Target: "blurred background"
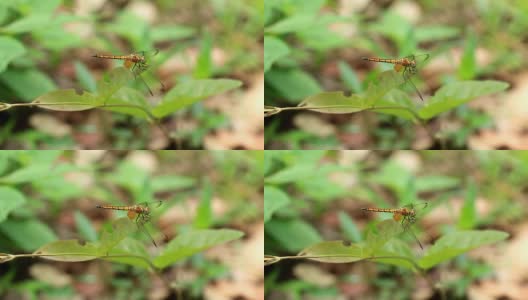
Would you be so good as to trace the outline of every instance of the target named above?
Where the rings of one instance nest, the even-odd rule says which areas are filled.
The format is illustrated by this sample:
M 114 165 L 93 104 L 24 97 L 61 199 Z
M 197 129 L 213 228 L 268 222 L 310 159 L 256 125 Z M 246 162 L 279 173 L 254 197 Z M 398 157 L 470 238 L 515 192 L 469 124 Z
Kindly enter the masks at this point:
M 302 111 L 288 111 L 266 118 L 266 149 L 521 149 L 528 149 L 524 134 L 527 121 L 525 70 L 528 55 L 526 41 L 528 7 L 525 1 L 474 1 L 454 0 L 442 1 L 416 0 L 344 1 L 334 0 L 276 1 L 266 1 L 265 38 L 270 40 L 270 57 L 275 59 L 273 65 L 265 67 L 265 105 L 287 107 L 297 106 L 306 97 L 325 91 L 343 91 L 354 94 L 364 92 L 370 82 L 375 82 L 382 70 L 392 69 L 392 65 L 362 61 L 362 57 L 400 58 L 412 54 L 430 54 L 429 59 L 412 79 L 426 101 L 446 84 L 464 80 L 497 80 L 509 83 L 511 87 L 505 92 L 476 98 L 429 120 L 425 127 L 391 115 L 369 112 L 336 115 Z M 422 102 L 410 85 L 402 88 L 416 106 L 421 106 Z M 432 135 L 442 140 L 443 145 L 432 139 Z
M 167 131 L 179 138 L 183 149 L 263 149 L 262 100 L 263 95 L 262 48 L 263 0 L 184 0 L 176 1 L 158 0 L 154 1 L 122 0 L 117 1 L 95 0 L 70 1 L 52 0 L 41 1 L 26 0 L 22 1 L 0 1 L 0 24 L 4 28 L 0 34 L 0 48 L 3 48 L 4 64 L 0 63 L 0 102 L 12 103 L 31 102 L 41 95 L 54 90 L 73 88 L 77 91 L 94 92 L 96 81 L 121 62 L 92 58 L 96 54 L 125 55 L 140 51 L 159 49 L 159 53 L 150 59 L 150 67 L 142 76 L 154 92 L 152 97 L 141 81 L 129 82 L 153 105 L 159 103 L 165 93 L 180 84 L 196 79 L 227 78 L 243 82 L 241 87 L 206 99 L 170 114 L 162 122 Z M 0 113 L 0 147 L 14 149 L 38 148 L 51 149 L 171 149 L 176 147 L 156 126 L 148 124 L 145 120 L 127 115 L 98 110 L 75 112 L 61 112 L 32 108 L 16 107 Z M 166 90 L 161 89 L 160 81 L 164 84 Z
M 159 247 L 154 246 L 147 236 L 135 230 L 128 240 L 139 243 L 140 252 L 152 260 L 168 248 L 171 241 L 192 230 L 205 229 L 229 229 L 243 232 L 244 236 L 226 243 L 222 243 L 189 257 L 182 253 L 179 260 L 156 274 L 142 267 L 99 259 L 83 262 L 65 262 L 36 258 L 22 257 L 0 264 L 0 298 L 5 299 L 261 299 L 263 292 L 263 279 L 262 168 L 263 153 L 256 151 L 235 152 L 229 151 L 171 151 L 163 152 L 135 151 L 0 151 L 0 252 L 16 255 L 30 253 L 53 241 L 74 239 L 94 243 L 100 241 L 101 230 L 126 213 L 99 209 L 95 205 L 109 204 L 118 205 L 131 205 L 141 202 L 162 200 L 162 205 L 151 208 L 152 220 L 146 227 Z M 128 244 L 127 239 L 120 242 L 123 247 Z
M 398 208 L 410 202 L 428 202 L 427 210 L 411 229 L 424 246 L 424 252 L 410 235 L 404 234 L 398 237 L 412 248 L 413 256 L 421 257 L 440 237 L 455 231 L 493 229 L 507 232 L 511 235 L 506 241 L 480 247 L 434 267 L 422 275 L 400 267 L 368 261 L 334 264 L 297 259 L 280 261 L 265 268 L 266 299 L 442 299 L 437 289 L 433 291 L 432 284 L 443 289 L 447 299 L 522 299 L 527 292 L 522 280 L 528 272 L 528 263 L 523 257 L 528 245 L 527 203 L 528 153 L 519 151 L 297 151 L 265 151 L 265 232 L 265 254 L 280 256 L 295 255 L 307 247 L 322 241 L 343 240 L 355 243 L 365 241 L 366 230 L 383 219 L 391 216 L 362 211 L 364 207 Z

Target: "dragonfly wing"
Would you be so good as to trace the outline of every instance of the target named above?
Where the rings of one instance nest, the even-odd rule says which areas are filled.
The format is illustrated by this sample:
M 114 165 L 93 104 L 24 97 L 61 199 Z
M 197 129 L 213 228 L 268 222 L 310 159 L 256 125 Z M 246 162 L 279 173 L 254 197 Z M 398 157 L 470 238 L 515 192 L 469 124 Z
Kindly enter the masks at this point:
M 423 250 L 423 247 L 421 243 L 414 233 L 410 225 L 412 225 L 408 223 L 404 225 L 402 224 L 404 227 L 404 231 L 411 235 L 416 241 L 422 250 Z
M 413 87 L 419 96 L 423 103 L 424 100 L 421 94 L 411 79 L 411 75 L 407 67 L 404 71 L 403 75 L 406 82 L 409 82 Z
M 135 223 L 137 224 L 139 230 L 144 232 L 147 236 L 148 237 L 149 237 L 156 248 L 158 247 L 156 243 L 144 225 L 144 223 L 139 222 Z

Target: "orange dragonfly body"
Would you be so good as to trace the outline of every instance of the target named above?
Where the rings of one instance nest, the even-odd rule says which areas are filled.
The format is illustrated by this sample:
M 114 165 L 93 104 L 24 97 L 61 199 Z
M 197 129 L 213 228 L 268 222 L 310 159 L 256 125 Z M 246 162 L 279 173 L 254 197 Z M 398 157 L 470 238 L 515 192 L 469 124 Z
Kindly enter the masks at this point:
M 149 66 L 147 59 L 147 56 L 154 56 L 160 51 L 157 49 L 149 52 L 145 51 L 142 51 L 127 55 L 108 55 L 96 54 L 92 56 L 96 58 L 107 59 L 124 60 L 124 65 L 127 69 L 131 69 L 131 71 L 134 75 L 135 78 L 139 78 L 144 84 L 147 88 L 150 94 L 153 95 L 152 91 L 145 81 L 143 79 L 140 74 L 147 70 Z M 163 91 L 165 86 L 160 82 Z
M 140 230 L 144 232 L 151 240 L 153 244 L 157 247 L 157 245 L 152 237 L 148 232 L 144 226 L 148 222 L 149 222 L 151 218 L 150 207 L 149 205 L 153 203 L 158 203 L 157 207 L 161 206 L 162 201 L 155 201 L 153 202 L 145 202 L 134 205 L 127 206 L 105 205 L 97 205 L 96 208 L 115 210 L 127 211 L 127 215 L 130 220 L 134 220 Z
M 413 224 L 417 221 L 418 210 L 421 210 L 427 207 L 428 203 L 422 203 L 418 205 L 409 204 L 401 208 L 394 209 L 378 208 L 361 208 L 361 210 L 365 211 L 387 213 L 393 213 L 393 218 L 396 222 L 400 222 L 403 227 L 404 231 L 408 232 L 412 235 L 419 245 L 423 251 L 423 247 L 422 245 L 416 236 L 415 236 L 410 227 Z
M 414 88 L 417 93 L 422 101 L 424 101 L 422 95 L 411 80 L 411 76 L 417 74 L 418 70 L 418 66 L 419 62 L 422 63 L 429 58 L 429 54 L 423 54 L 419 55 L 410 55 L 403 58 L 397 59 L 393 59 L 373 57 L 362 57 L 362 59 L 367 61 L 387 63 L 394 64 L 394 69 L 396 72 L 400 72 L 403 70 L 402 74 L 405 82 L 409 81 Z

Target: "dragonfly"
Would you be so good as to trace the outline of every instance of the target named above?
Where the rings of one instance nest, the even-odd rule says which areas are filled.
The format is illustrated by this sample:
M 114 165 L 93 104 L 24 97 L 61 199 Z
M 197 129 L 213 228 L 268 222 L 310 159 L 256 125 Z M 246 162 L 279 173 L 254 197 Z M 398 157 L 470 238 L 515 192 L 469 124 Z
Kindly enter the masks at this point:
M 424 202 L 425 203 L 414 204 L 410 204 L 406 205 L 401 208 L 392 209 L 386 208 L 360 208 L 364 211 L 386 213 L 393 213 L 393 218 L 396 222 L 400 222 L 405 232 L 409 232 L 417 242 L 421 249 L 424 250 L 422 245 L 412 230 L 411 227 L 417 220 L 420 213 L 427 207 L 428 203 Z
M 397 72 L 401 72 L 403 69 L 402 77 L 403 75 L 404 83 L 409 81 L 423 102 L 424 100 L 420 92 L 412 81 L 410 77 L 418 73 L 418 67 L 422 64 L 429 58 L 429 54 L 421 54 L 419 55 L 410 55 L 403 58 L 397 59 L 384 58 L 372 57 L 362 57 L 362 60 L 394 64 L 394 70 Z
M 127 211 L 127 215 L 130 220 L 134 220 L 139 230 L 144 232 L 151 240 L 155 247 L 158 247 L 156 243 L 144 225 L 151 220 L 151 206 L 160 207 L 162 203 L 161 199 L 160 201 L 144 202 L 133 205 L 127 206 L 105 205 L 97 205 L 96 208 L 115 210 Z
M 96 54 L 92 56 L 96 58 L 107 59 L 124 60 L 124 68 L 130 69 L 136 79 L 139 78 L 147 88 L 152 97 L 153 93 L 152 91 L 146 82 L 140 75 L 149 68 L 148 60 L 159 53 L 159 49 L 155 49 L 150 51 L 141 51 L 137 52 L 127 55 L 110 55 Z M 163 91 L 165 88 L 163 82 L 159 81 Z

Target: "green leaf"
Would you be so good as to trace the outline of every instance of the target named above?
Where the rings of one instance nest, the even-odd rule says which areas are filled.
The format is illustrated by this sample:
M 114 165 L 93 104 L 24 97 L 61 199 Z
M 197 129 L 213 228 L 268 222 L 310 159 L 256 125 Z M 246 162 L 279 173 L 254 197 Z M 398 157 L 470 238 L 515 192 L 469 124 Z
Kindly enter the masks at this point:
M 477 222 L 477 214 L 476 209 L 475 202 L 477 195 L 477 187 L 473 181 L 470 181 L 467 186 L 467 190 L 462 209 L 459 218 L 457 227 L 462 230 L 474 228 Z
M 458 186 L 460 182 L 459 178 L 446 176 L 436 175 L 429 176 L 423 176 L 416 178 L 416 192 L 431 192 L 444 190 L 454 188 Z
M 226 229 L 220 229 L 218 230 L 193 230 L 179 235 L 169 243 L 159 256 L 154 260 L 154 264 L 156 267 L 163 268 L 168 266 L 176 262 L 212 247 L 237 239 L 243 236 L 243 233 L 239 231 Z
M 341 210 L 338 214 L 338 218 L 339 220 L 340 226 L 346 237 L 350 239 L 350 241 L 354 242 L 358 242 L 362 240 L 361 234 L 358 228 L 355 223 L 350 217 L 349 215 L 342 211 Z
M 367 99 L 369 104 L 375 103 L 384 96 L 390 91 L 401 86 L 401 85 L 405 83 L 404 79 L 401 73 L 397 72 L 393 70 L 389 70 L 381 73 L 375 81 L 370 83 L 364 97 Z
M 103 100 L 102 102 L 108 99 L 129 82 L 133 81 L 133 76 L 132 72 L 128 69 L 124 67 L 119 67 L 113 69 L 107 74 L 97 82 L 97 93 Z
M 290 49 L 289 49 L 288 45 L 281 40 L 277 38 L 270 36 L 264 36 L 264 72 L 267 72 L 274 62 L 290 53 Z
M 292 103 L 297 103 L 299 99 L 303 99 L 311 95 L 322 92 L 322 89 L 316 80 L 308 73 L 298 69 L 284 69 L 272 68 L 266 74 L 265 81 L 278 91 L 284 97 Z
M 291 182 L 295 182 L 310 177 L 317 176 L 316 170 L 316 166 L 311 164 L 297 164 L 290 167 L 281 170 L 273 174 L 265 179 L 265 182 L 269 184 L 283 184 Z
M 10 212 L 15 210 L 26 202 L 24 195 L 17 190 L 13 188 L 5 186 L 0 186 L 0 223 L 4 221 L 7 217 Z
M 204 229 L 210 227 L 212 220 L 212 210 L 211 206 L 212 192 L 212 187 L 210 183 L 206 180 L 202 188 L 202 195 L 200 199 L 196 213 L 195 220 L 194 218 L 193 228 L 200 229 Z
M 172 41 L 184 39 L 195 35 L 195 29 L 191 27 L 187 27 L 178 25 L 156 25 L 150 29 L 150 32 L 153 42 L 168 41 Z
M 340 60 L 338 63 L 338 68 L 340 73 L 340 77 L 343 82 L 347 88 L 348 87 L 353 92 L 358 93 L 362 91 L 362 88 L 361 83 L 356 73 L 349 65 L 349 64 L 344 61 Z
M 239 87 L 242 83 L 238 80 L 222 79 L 204 79 L 200 80 L 193 80 L 179 84 L 167 93 L 160 104 L 153 109 L 153 114 L 157 117 L 162 117 L 170 114 L 182 108 L 209 97 L 226 92 L 232 89 Z
M 122 87 L 109 98 L 104 101 L 104 106 L 100 106 L 101 109 L 130 115 L 140 118 L 147 119 L 152 119 L 153 117 L 150 107 L 147 102 L 143 94 L 142 94 L 137 90 L 132 88 L 126 87 Z
M 125 38 L 134 44 L 138 43 L 146 38 L 146 34 L 148 31 L 148 24 L 146 20 L 129 11 L 125 10 L 119 14 L 115 20 L 104 27 L 105 32 L 115 33 Z
M 403 232 L 402 231 L 402 226 L 398 223 L 391 219 L 387 219 L 376 224 L 376 228 L 369 231 L 365 240 L 366 244 L 366 248 L 370 254 L 374 254 L 386 244 L 389 240 Z
M 137 227 L 131 220 L 126 217 L 121 217 L 112 222 L 111 226 L 104 227 L 104 228 L 101 234 L 100 245 L 98 251 L 99 254 L 103 255 L 116 246 L 125 238 L 129 236 L 136 231 Z
M 288 205 L 290 202 L 288 195 L 281 190 L 273 186 L 266 185 L 264 191 L 264 224 L 270 219 L 274 212 Z
M 420 116 L 425 119 L 429 119 L 437 115 L 481 96 L 503 91 L 509 87 L 508 83 L 500 81 L 488 80 L 483 81 L 464 81 L 451 83 L 444 86 L 437 91 L 434 96 L 427 100 L 424 106 L 419 111 Z
M 198 79 L 203 79 L 207 78 L 211 76 L 212 68 L 212 60 L 211 56 L 212 46 L 212 40 L 211 36 L 206 32 L 202 38 L 200 49 L 195 67 L 193 74 L 193 78 Z
M 316 20 L 316 16 L 312 14 L 296 14 L 292 16 L 281 20 L 270 26 L 265 29 L 265 33 L 282 34 L 290 33 L 294 32 L 303 31 L 310 27 L 314 26 Z
M 415 37 L 417 41 L 421 43 L 426 42 L 436 41 L 445 39 L 449 39 L 458 36 L 460 32 L 459 28 L 454 27 L 439 25 L 432 25 L 430 26 L 420 26 L 415 28 Z
M 33 31 L 37 29 L 43 29 L 41 28 L 46 27 L 50 24 L 51 18 L 51 14 L 32 14 L 25 17 L 19 19 L 9 24 L 2 29 L 5 33 L 14 34 L 19 34 Z
M 58 90 L 50 92 L 39 97 L 32 102 L 33 103 L 38 104 L 39 107 L 46 109 L 58 111 L 80 111 L 92 109 L 97 107 L 97 103 L 96 98 L 93 94 L 86 92 L 80 95 L 76 93 L 75 89 L 69 89 L 65 90 Z
M 35 163 L 18 169 L 7 175 L 0 178 L 0 183 L 7 184 L 19 184 L 41 179 L 45 178 L 51 174 L 52 165 L 40 163 Z
M 10 88 L 20 97 L 25 100 L 32 100 L 41 95 L 57 89 L 55 83 L 44 73 L 35 69 L 10 69 L 0 75 L 3 82 Z
M 0 61 L 0 74 L 3 73 L 9 63 L 16 58 L 23 56 L 26 52 L 24 45 L 17 40 L 13 38 L 4 36 L 0 36 L 0 57 L 2 58 Z
M 91 221 L 80 211 L 76 210 L 74 214 L 74 217 L 77 229 L 80 234 L 86 241 L 90 241 L 92 242 L 97 240 L 97 233 L 92 225 Z
M 465 43 L 464 50 L 461 62 L 458 71 L 458 77 L 463 80 L 467 80 L 475 78 L 477 73 L 476 56 L 477 38 L 474 33 L 470 33 L 468 37 L 465 39 Z
M 68 262 L 74 262 L 87 261 L 95 259 L 99 256 L 97 252 L 97 248 L 94 244 L 90 243 L 82 245 L 76 240 L 60 240 L 45 245 L 40 248 L 33 253 L 36 255 L 41 255 L 42 258 L 50 260 Z
M 311 224 L 298 219 L 288 220 L 280 220 L 276 218 L 267 222 L 265 228 L 266 234 L 268 234 L 274 239 L 279 242 L 282 247 L 291 252 L 296 252 L 308 246 L 322 241 L 321 237 Z
M 357 112 L 362 111 L 366 109 L 371 108 L 366 105 L 363 99 L 356 94 L 349 96 L 345 96 L 344 93 L 339 91 L 340 92 L 325 92 L 317 94 L 310 96 L 301 102 L 298 106 L 301 107 L 314 107 L 308 110 L 324 113 L 337 114 L 344 114 Z
M 57 238 L 53 231 L 45 224 L 37 220 L 9 220 L 9 219 L 0 224 L 0 231 L 14 242 L 15 245 L 26 251 L 31 251 L 45 244 L 57 239 Z
M 95 92 L 96 90 L 96 82 L 94 78 L 88 69 L 85 65 L 85 64 L 80 61 L 75 61 L 74 64 L 75 71 L 76 75 L 76 77 L 79 82 L 87 91 L 91 92 Z
M 160 175 L 153 178 L 151 178 L 151 182 L 152 188 L 154 192 L 162 192 L 178 190 L 193 187 L 197 181 L 191 177 L 172 175 Z
M 446 261 L 459 255 L 476 248 L 486 245 L 493 244 L 506 239 L 509 235 L 508 233 L 500 231 L 490 230 L 468 230 L 466 231 L 459 231 L 450 233 L 437 240 L 432 247 L 428 249 L 425 255 L 420 259 L 419 264 L 422 268 L 427 269 L 431 268 L 444 261 Z
M 343 241 L 325 241 L 310 246 L 302 250 L 297 256 L 307 256 L 309 260 L 327 263 L 348 263 L 363 260 L 364 258 L 364 253 L 363 249 L 360 245 L 356 244 L 351 244 L 347 242 Z M 322 256 L 320 257 L 313 257 L 315 256 Z

